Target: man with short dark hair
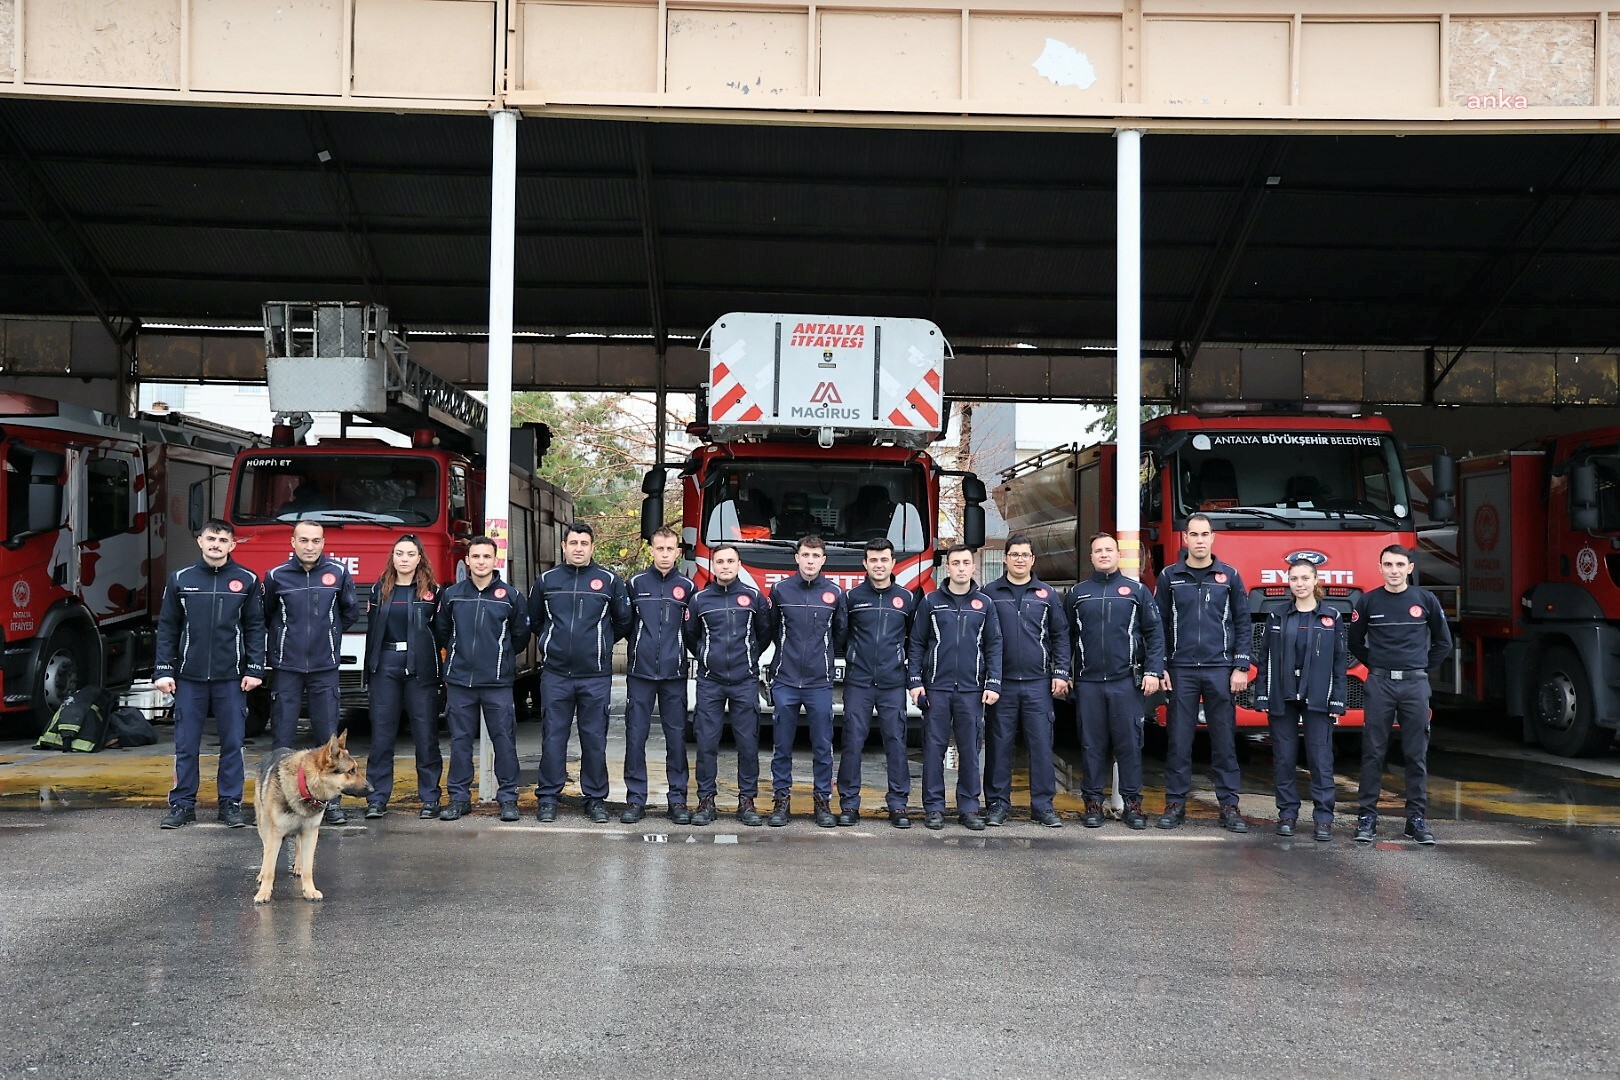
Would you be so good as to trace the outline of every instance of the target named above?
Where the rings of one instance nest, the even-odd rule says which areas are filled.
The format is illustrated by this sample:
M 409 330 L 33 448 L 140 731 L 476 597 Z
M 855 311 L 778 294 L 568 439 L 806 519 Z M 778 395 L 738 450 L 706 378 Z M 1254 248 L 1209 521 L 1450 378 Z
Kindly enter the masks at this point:
M 517 657 L 530 636 L 521 592 L 503 580 L 496 568 L 497 548 L 493 538 L 477 535 L 469 541 L 465 561 L 467 577 L 442 590 L 434 624 L 435 635 L 447 650 L 445 665 L 446 715 L 452 743 L 447 783 L 448 802 L 438 817 L 451 822 L 471 812 L 472 747 L 478 733 L 480 717 L 487 728 L 493 755 L 500 820 L 518 821 L 517 796 L 519 765 L 516 749 L 513 687 Z
M 241 806 L 244 783 L 243 745 L 245 738 L 246 694 L 262 683 L 266 647 L 262 590 L 257 576 L 229 558 L 236 544 L 232 525 L 216 519 L 207 521 L 197 535 L 201 559 L 170 574 L 160 609 L 156 638 L 155 689 L 175 695 L 174 714 L 175 780 L 161 828 L 174 829 L 195 821 L 195 804 L 199 783 L 199 758 L 203 727 L 210 713 L 214 716 L 220 741 L 217 781 L 219 820 L 229 828 L 243 828 L 246 819 Z
M 989 597 L 973 583 L 973 549 L 958 543 L 945 551 L 946 584 L 923 597 L 916 610 L 908 644 L 908 681 L 910 697 L 924 710 L 923 796 L 926 828 L 937 831 L 944 827 L 944 755 L 953 733 L 958 753 L 957 809 L 961 825 L 974 832 L 986 829 L 980 810 L 981 784 L 978 747 L 982 736 L 984 706 L 997 703 L 1001 681 L 1002 647 L 1000 624 Z
M 634 616 L 627 649 L 625 728 L 626 732 L 625 779 L 628 800 L 619 821 L 629 825 L 642 819 L 649 792 L 645 750 L 651 724 L 652 709 L 656 700 L 665 744 L 665 763 L 670 821 L 675 824 L 691 824 L 691 813 L 687 805 L 688 761 L 685 747 L 687 654 L 682 639 L 685 613 L 694 591 L 694 583 L 675 567 L 680 556 L 679 537 L 672 528 L 660 527 L 650 537 L 652 565 L 629 578 L 627 588 Z
M 1022 730 L 1028 758 L 1031 820 L 1050 828 L 1060 828 L 1063 822 L 1055 810 L 1056 779 L 1052 751 L 1054 714 L 1053 696 L 1066 690 L 1070 667 L 1069 630 L 1060 592 L 1034 575 L 1035 555 L 1030 537 L 1015 533 L 1005 544 L 1006 573 L 983 588 L 994 604 L 1000 623 L 1002 642 L 1002 686 L 999 701 L 987 709 L 984 778 L 985 821 L 991 827 L 1005 823 L 1010 809 L 1013 763 L 1019 734 Z
M 312 742 L 321 746 L 337 733 L 340 716 L 339 668 L 343 633 L 358 620 L 360 610 L 353 581 L 344 565 L 324 554 L 324 526 L 316 520 L 301 520 L 292 528 L 292 553 L 288 560 L 267 572 L 264 581 L 264 602 L 268 635 L 268 665 L 271 670 L 273 748 L 293 748 L 302 699 L 307 692 Z M 324 821 L 331 826 L 348 822 L 339 795 L 327 805 Z
M 774 827 L 786 826 L 791 816 L 792 756 L 800 707 L 806 712 L 812 747 L 814 823 L 823 828 L 837 824 L 830 807 L 833 781 L 832 730 L 832 690 L 836 650 L 844 644 L 846 625 L 843 590 L 820 574 L 826 558 L 824 540 L 812 533 L 798 540 L 795 557 L 799 572 L 773 585 L 769 596 L 774 628 L 775 654 L 770 664 L 773 713 L 772 778 L 774 801 L 768 824 Z
M 721 542 L 710 550 L 711 581 L 699 590 L 688 605 L 683 624 L 683 640 L 696 661 L 696 705 L 694 713 L 698 807 L 691 820 L 693 826 L 708 826 L 717 819 L 716 805 L 718 749 L 728 710 L 737 754 L 738 820 L 750 828 L 764 824 L 755 804 L 758 793 L 758 682 L 761 652 L 772 634 L 772 617 L 767 597 L 740 579 L 741 558 L 735 545 Z
M 877 715 L 887 764 L 887 805 L 891 826 L 902 829 L 912 826 L 907 807 L 911 789 L 909 765 L 906 749 L 906 650 L 912 617 L 919 599 L 916 594 L 895 582 L 893 543 L 885 537 L 868 541 L 863 559 L 867 578 L 848 592 L 846 602 L 848 631 L 843 698 L 842 750 L 838 775 L 840 810 L 836 822 L 843 827 L 859 823 L 862 753 L 875 709 Z
M 1130 829 L 1146 829 L 1142 795 L 1142 741 L 1146 696 L 1159 692 L 1164 663 L 1164 644 L 1158 608 L 1147 587 L 1120 572 L 1117 539 L 1107 532 L 1093 535 L 1089 548 L 1093 574 L 1072 586 L 1065 605 L 1074 643 L 1073 690 L 1083 752 L 1082 790 L 1085 828 L 1103 826 L 1103 790 L 1110 759 L 1118 760 L 1118 793 L 1124 804 L 1123 820 Z
M 529 619 L 539 647 L 541 665 L 542 747 L 537 788 L 537 818 L 542 822 L 554 821 L 558 799 L 565 783 L 569 735 L 577 719 L 581 750 L 580 781 L 584 811 L 593 823 L 607 823 L 609 784 L 606 749 L 614 641 L 630 634 L 633 615 L 623 578 L 594 562 L 594 529 L 583 521 L 567 525 L 563 546 L 564 562 L 539 575 L 529 597 Z
M 1413 565 L 1407 548 L 1391 544 L 1380 553 L 1380 568 L 1385 584 L 1362 594 L 1350 615 L 1348 649 L 1369 670 L 1365 691 L 1356 842 L 1370 843 L 1376 834 L 1378 798 L 1393 725 L 1399 722 L 1405 770 L 1405 837 L 1427 846 L 1436 842 L 1427 824 L 1427 755 L 1430 727 L 1430 671 L 1439 666 L 1451 649 L 1452 640 L 1443 607 L 1432 592 L 1409 583 Z
M 1236 751 L 1235 697 L 1247 686 L 1253 632 L 1246 588 L 1236 568 L 1213 557 L 1213 527 L 1207 515 L 1196 513 L 1188 517 L 1183 538 L 1186 549 L 1183 558 L 1166 569 L 1158 581 L 1157 601 L 1166 636 L 1167 686 L 1169 696 L 1164 812 L 1156 823 L 1160 829 L 1174 829 L 1184 822 L 1191 779 L 1192 747 L 1201 712 L 1210 738 L 1211 764 L 1220 811 L 1219 825 L 1235 833 L 1246 833 L 1249 826 L 1239 810 L 1240 772 Z

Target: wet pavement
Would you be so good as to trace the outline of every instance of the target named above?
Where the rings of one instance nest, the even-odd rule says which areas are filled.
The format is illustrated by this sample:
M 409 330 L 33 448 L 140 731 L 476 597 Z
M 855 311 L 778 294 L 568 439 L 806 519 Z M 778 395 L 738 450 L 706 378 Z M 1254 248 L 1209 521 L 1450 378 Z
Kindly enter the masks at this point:
M 1436 728 L 1431 816 L 1441 843 L 1425 850 L 1399 840 L 1398 776 L 1388 775 L 1380 844 L 1352 845 L 1345 813 L 1331 845 L 1270 834 L 1269 753 L 1254 746 L 1244 767 L 1245 806 L 1258 825 L 1245 837 L 1218 830 L 1208 802 L 1177 832 L 1040 828 L 1023 820 L 984 833 L 897 831 L 875 816 L 855 828 L 819 830 L 801 816 L 785 829 L 675 828 L 658 812 L 637 826 L 592 826 L 567 809 L 555 825 L 502 825 L 485 811 L 456 823 L 417 821 L 405 790 L 386 819 L 323 830 L 315 875 L 327 901 L 308 905 L 285 874 L 270 906 L 251 905 L 258 836 L 207 823 L 166 834 L 155 827 L 170 768 L 166 749 L 48 757 L 0 743 L 0 835 L 0 999 L 11 1005 L 0 1060 L 1 1076 L 543 1075 L 700 1077 L 751 1071 L 861 1075 L 1616 1076 L 1620 1065 L 1620 759 L 1539 760 L 1493 732 L 1465 723 Z M 801 810 L 808 810 L 808 749 L 795 753 Z M 518 728 L 531 785 L 538 725 Z M 1162 801 L 1157 762 L 1149 762 L 1149 809 Z M 1353 783 L 1340 763 L 1341 806 L 1351 807 Z M 881 754 L 868 747 L 866 775 L 881 776 Z

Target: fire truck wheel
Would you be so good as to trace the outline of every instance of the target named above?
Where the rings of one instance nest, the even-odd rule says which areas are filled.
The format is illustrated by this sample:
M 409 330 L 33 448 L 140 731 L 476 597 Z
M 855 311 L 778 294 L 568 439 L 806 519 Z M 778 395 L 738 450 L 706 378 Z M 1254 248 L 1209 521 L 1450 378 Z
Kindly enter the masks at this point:
M 247 695 L 247 712 L 245 726 L 245 736 L 254 737 L 263 733 L 268 726 L 271 713 L 272 697 L 268 684 L 262 684 Z
M 36 666 L 33 698 L 36 733 L 42 732 L 65 699 L 80 687 L 100 684 L 102 676 L 97 635 L 94 630 L 77 622 L 67 621 L 55 627 L 41 648 Z
M 1615 736 L 1613 732 L 1595 724 L 1591 685 L 1585 665 L 1574 651 L 1562 646 L 1554 646 L 1544 653 L 1540 662 L 1534 713 L 1538 742 L 1549 752 L 1557 755 L 1575 757 L 1593 755 L 1605 749 Z

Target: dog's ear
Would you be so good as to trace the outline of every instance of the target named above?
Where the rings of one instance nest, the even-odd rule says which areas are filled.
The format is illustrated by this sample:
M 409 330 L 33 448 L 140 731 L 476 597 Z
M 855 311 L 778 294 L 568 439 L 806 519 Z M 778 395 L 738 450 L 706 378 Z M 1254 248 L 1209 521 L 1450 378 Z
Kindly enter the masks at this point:
M 347 729 L 333 736 L 331 742 L 332 747 L 338 752 L 346 752 Z

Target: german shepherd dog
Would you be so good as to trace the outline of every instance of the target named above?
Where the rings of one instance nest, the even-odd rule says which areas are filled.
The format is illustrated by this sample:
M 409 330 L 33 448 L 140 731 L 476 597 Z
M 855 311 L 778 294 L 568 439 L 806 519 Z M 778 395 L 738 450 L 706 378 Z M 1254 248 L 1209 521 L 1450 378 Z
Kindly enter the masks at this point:
M 253 903 L 262 904 L 270 902 L 278 857 L 284 838 L 295 839 L 293 873 L 299 876 L 304 900 L 319 901 L 325 897 L 313 884 L 314 854 L 327 802 L 338 795 L 363 796 L 373 790 L 360 773 L 358 765 L 346 748 L 346 732 L 334 736 L 323 746 L 297 751 L 279 747 L 259 763 L 256 776 L 255 817 L 264 852 Z

